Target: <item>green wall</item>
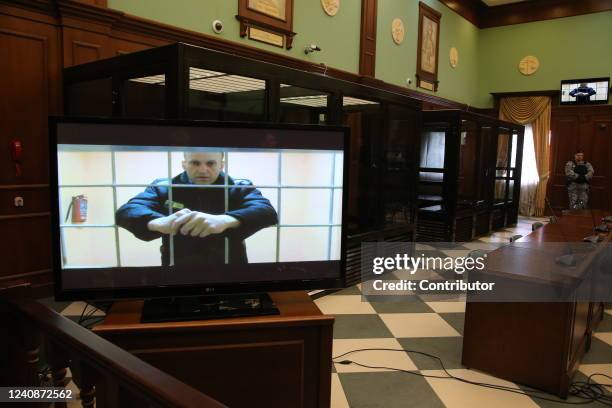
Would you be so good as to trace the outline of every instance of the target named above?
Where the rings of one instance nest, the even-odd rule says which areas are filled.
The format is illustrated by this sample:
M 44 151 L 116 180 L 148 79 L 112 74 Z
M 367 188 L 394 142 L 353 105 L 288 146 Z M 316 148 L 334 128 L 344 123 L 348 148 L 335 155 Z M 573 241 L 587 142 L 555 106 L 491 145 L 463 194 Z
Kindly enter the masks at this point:
M 294 0 L 294 29 L 296 33 L 293 50 L 285 50 L 239 37 L 239 24 L 235 17 L 237 13 L 237 0 L 179 0 L 171 2 L 158 0 L 108 0 L 108 7 L 142 17 L 191 30 L 317 63 L 323 62 L 329 66 L 354 73 L 358 73 L 361 17 L 361 0 L 342 0 L 339 13 L 334 18 L 325 15 L 319 0 Z M 418 18 L 418 0 L 378 0 L 376 77 L 390 83 L 415 89 L 416 53 Z M 436 95 L 472 105 L 478 99 L 476 81 L 476 58 L 478 29 L 436 0 L 424 0 L 427 4 L 442 13 L 439 72 L 440 87 Z M 396 46 L 391 37 L 391 22 L 397 16 L 403 20 L 406 31 L 404 42 Z M 459 49 L 459 66 L 453 70 L 448 63 L 448 52 L 453 45 Z M 211 25 L 216 18 L 225 23 L 224 33 L 218 35 L 213 33 Z M 305 46 L 312 43 L 319 45 L 323 51 L 305 55 L 303 51 Z M 407 77 L 412 79 L 412 85 L 405 84 Z
M 478 28 L 436 0 L 424 0 L 425 3 L 442 14 L 440 32 L 438 75 L 439 87 L 435 95 L 471 105 L 477 101 L 477 60 Z M 417 59 L 418 25 L 418 1 L 378 0 L 376 73 L 376 77 L 390 83 L 415 89 L 415 78 Z M 404 23 L 406 34 L 403 44 L 397 45 L 393 42 L 391 35 L 391 21 L 398 16 Z M 459 62 L 456 68 L 451 67 L 449 61 L 449 53 L 452 46 L 457 47 L 459 54 Z M 406 85 L 407 78 L 412 79 L 412 85 Z M 421 89 L 417 90 L 426 93 L 434 93 Z
M 612 76 L 612 11 L 573 17 L 481 30 L 436 0 L 422 0 L 427 4 L 442 13 L 439 59 L 439 88 L 435 95 L 479 107 L 492 107 L 491 92 L 542 90 L 557 89 L 561 79 L 595 76 Z M 108 6 L 134 15 L 293 57 L 356 73 L 358 72 L 361 13 L 361 0 L 342 0 L 339 13 L 334 17 L 326 16 L 320 4 L 320 0 L 294 0 L 294 47 L 290 51 L 239 37 L 239 24 L 235 18 L 238 0 L 108 0 Z M 416 54 L 418 19 L 418 0 L 378 0 L 376 77 L 386 82 L 415 89 Z M 537 56 L 541 64 L 540 71 L 529 77 L 522 76 L 517 68 L 520 58 L 531 54 Z M 396 16 L 403 20 L 406 32 L 404 42 L 398 46 L 391 39 L 391 22 Z M 459 50 L 459 65 L 453 69 L 449 63 L 449 49 L 454 46 Z M 223 20 L 225 27 L 223 34 L 214 34 L 211 25 L 214 19 Z M 304 55 L 303 48 L 311 42 L 319 45 L 323 51 Z M 410 86 L 405 82 L 409 77 L 413 81 Z
M 480 30 L 478 47 L 479 71 L 479 92 L 480 96 L 476 102 L 477 106 L 489 106 L 493 103 L 489 92 L 497 92 L 547 90 L 559 89 L 561 80 L 588 77 L 612 76 L 612 11 L 593 14 Z M 523 76 L 518 70 L 518 63 L 525 55 L 534 55 L 540 60 L 540 69 L 532 76 Z
M 324 13 L 319 0 L 294 0 L 294 24 L 293 31 L 297 33 L 294 39 L 292 50 L 288 50 L 239 37 L 239 22 L 235 17 L 238 13 L 238 0 L 108 0 L 108 7 L 141 17 L 255 47 L 316 63 L 323 62 L 329 66 L 351 72 L 358 72 L 361 13 L 361 0 L 342 0 L 340 10 L 334 18 Z M 224 32 L 216 35 L 212 29 L 212 21 L 219 19 L 224 23 Z M 304 55 L 304 47 L 312 43 L 321 47 L 322 51 Z

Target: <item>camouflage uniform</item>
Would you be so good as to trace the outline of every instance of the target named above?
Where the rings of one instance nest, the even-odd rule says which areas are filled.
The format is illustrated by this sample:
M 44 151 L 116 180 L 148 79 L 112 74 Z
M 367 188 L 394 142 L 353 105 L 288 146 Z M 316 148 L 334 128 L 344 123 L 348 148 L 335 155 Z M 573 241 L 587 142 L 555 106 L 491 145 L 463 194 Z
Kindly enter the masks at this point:
M 591 164 L 587 162 L 576 163 L 575 161 L 568 161 L 565 166 L 565 174 L 567 178 L 568 185 L 569 205 L 570 209 L 583 209 L 587 208 L 588 201 L 589 181 L 593 176 L 594 170 Z

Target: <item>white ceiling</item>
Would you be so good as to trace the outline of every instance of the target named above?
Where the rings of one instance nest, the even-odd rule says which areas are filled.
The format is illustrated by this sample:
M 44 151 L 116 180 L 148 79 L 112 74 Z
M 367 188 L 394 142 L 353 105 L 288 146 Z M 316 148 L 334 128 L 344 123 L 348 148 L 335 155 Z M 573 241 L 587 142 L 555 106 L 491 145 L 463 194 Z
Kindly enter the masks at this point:
M 497 6 L 502 5 L 527 1 L 528 0 L 483 0 L 483 2 L 489 6 Z

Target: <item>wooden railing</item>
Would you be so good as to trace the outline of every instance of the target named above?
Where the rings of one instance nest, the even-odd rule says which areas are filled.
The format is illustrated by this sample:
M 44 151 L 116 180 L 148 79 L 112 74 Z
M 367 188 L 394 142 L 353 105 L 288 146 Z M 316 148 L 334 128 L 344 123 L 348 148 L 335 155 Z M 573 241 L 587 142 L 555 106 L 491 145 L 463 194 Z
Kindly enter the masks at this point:
M 80 396 L 83 407 L 193 407 L 216 408 L 224 405 L 152 366 L 74 322 L 60 315 L 37 301 L 24 298 L 24 290 L 0 292 L 0 371 L 0 386 L 40 386 L 39 372 L 41 354 L 51 370 L 54 386 L 62 387 L 66 385 L 67 367 L 71 370 L 73 380 L 80 390 Z M 55 403 L 55 407 L 66 407 L 66 403 Z

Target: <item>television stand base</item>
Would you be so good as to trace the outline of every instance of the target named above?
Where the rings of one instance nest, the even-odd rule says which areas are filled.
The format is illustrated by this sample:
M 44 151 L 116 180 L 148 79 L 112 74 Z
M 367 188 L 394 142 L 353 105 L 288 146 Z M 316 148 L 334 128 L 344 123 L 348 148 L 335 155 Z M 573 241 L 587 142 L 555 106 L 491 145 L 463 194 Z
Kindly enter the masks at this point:
M 146 299 L 143 306 L 141 322 L 146 323 L 217 319 L 237 317 L 271 315 L 278 315 L 279 311 L 270 297 L 267 293 L 253 293 L 248 294 L 214 295 L 185 297 L 163 298 Z

